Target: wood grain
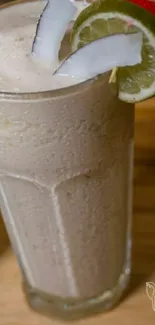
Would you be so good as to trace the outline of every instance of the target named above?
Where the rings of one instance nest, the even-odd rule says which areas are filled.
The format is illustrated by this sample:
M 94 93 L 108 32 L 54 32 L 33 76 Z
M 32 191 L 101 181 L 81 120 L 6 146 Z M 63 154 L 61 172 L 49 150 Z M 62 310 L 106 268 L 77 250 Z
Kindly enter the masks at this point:
M 131 281 L 128 292 L 119 306 L 110 312 L 76 322 L 79 325 L 102 325 L 132 325 L 149 325 L 155 323 L 155 313 L 152 309 L 151 302 L 147 296 L 145 290 L 145 285 L 146 281 L 155 281 L 155 99 L 151 99 L 136 106 L 135 126 L 135 161 L 134 184 L 134 203 L 133 234 L 133 265 Z M 16 260 L 11 250 L 9 241 L 1 218 L 0 221 L 0 325 L 56 325 L 64 323 L 53 319 L 52 320 L 37 314 L 29 309 L 25 301 L 23 293 L 21 289 L 21 281 L 20 274 Z

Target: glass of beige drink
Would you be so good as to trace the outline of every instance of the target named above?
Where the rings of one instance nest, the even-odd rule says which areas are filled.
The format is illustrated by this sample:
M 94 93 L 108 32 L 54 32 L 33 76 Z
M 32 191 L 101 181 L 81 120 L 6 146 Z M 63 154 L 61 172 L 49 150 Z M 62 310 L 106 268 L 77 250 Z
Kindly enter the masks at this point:
M 127 285 L 130 272 L 131 234 L 132 194 L 133 145 L 134 127 L 134 107 L 118 100 L 116 91 L 108 84 L 109 74 L 103 75 L 95 80 L 76 85 L 71 85 L 71 81 L 66 79 L 65 84 L 58 78 L 49 80 L 50 76 L 44 66 L 43 77 L 39 79 L 39 72 L 30 69 L 31 63 L 25 60 L 24 73 L 19 63 L 22 56 L 15 60 L 20 47 L 25 52 L 25 46 L 32 43 L 34 27 L 44 2 L 26 2 L 21 4 L 8 5 L 0 9 L 0 27 L 5 30 L 3 19 L 9 14 L 10 20 L 7 27 L 9 32 L 5 34 L 6 42 L 10 41 L 10 53 L 6 55 L 6 43 L 1 51 L 2 63 L 0 70 L 1 84 L 0 103 L 0 205 L 6 227 L 15 253 L 22 271 L 25 291 L 28 302 L 32 307 L 40 312 L 57 315 L 63 318 L 73 318 L 112 308 L 118 301 Z M 19 64 L 13 73 L 14 62 Z M 16 54 L 11 42 L 16 44 Z M 50 83 L 53 90 L 47 91 Z

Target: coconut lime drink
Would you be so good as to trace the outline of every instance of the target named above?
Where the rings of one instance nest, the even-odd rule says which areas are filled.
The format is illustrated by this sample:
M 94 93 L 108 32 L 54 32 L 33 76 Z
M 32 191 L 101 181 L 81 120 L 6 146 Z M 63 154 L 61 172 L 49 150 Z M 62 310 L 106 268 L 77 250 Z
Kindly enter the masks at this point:
M 131 241 L 132 189 L 134 112 L 134 105 L 125 102 L 134 102 L 154 94 L 154 18 L 144 10 L 122 0 L 110 0 L 100 1 L 93 4 L 64 0 L 19 2 L 2 6 L 0 10 L 0 37 L 1 57 L 0 72 L 0 120 L 0 206 L 9 236 L 23 274 L 24 288 L 28 303 L 36 310 L 65 318 L 75 318 L 111 308 L 118 302 L 128 284 L 131 266 Z

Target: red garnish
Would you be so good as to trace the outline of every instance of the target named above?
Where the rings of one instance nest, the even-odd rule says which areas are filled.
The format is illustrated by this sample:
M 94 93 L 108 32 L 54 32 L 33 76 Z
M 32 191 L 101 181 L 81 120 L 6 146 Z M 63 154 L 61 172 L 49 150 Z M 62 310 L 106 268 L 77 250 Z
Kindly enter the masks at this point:
M 127 0 L 131 2 L 132 2 L 141 7 L 147 10 L 153 14 L 154 16 L 155 14 L 155 1 L 153 0 Z

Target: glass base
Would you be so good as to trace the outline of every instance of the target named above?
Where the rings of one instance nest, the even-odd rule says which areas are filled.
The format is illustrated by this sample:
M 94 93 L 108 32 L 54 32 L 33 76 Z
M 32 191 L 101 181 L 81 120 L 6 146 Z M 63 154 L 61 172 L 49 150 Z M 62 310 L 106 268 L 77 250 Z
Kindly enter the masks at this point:
M 117 282 L 115 287 L 111 290 L 107 291 L 100 295 L 86 300 L 66 299 L 64 299 L 42 293 L 35 290 L 25 281 L 23 283 L 23 288 L 26 295 L 27 302 L 32 309 L 40 313 L 48 316 L 52 316 L 64 320 L 74 320 L 78 319 L 98 313 L 114 308 L 119 301 L 128 285 L 129 280 L 130 276 L 130 270 L 127 268 L 120 276 Z

